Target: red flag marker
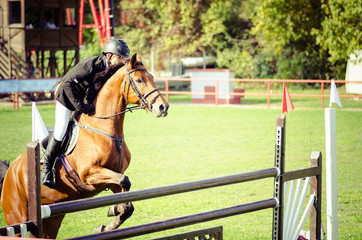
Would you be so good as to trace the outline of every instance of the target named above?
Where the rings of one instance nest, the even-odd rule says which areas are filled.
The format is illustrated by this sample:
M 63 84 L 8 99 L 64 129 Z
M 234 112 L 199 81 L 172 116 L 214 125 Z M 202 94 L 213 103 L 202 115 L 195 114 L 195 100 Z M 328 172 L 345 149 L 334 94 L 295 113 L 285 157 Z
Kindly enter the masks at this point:
M 293 110 L 294 110 L 294 106 L 291 99 L 289 92 L 286 86 L 285 81 L 283 84 L 283 91 L 282 108 L 282 113 L 286 112 L 288 113 Z

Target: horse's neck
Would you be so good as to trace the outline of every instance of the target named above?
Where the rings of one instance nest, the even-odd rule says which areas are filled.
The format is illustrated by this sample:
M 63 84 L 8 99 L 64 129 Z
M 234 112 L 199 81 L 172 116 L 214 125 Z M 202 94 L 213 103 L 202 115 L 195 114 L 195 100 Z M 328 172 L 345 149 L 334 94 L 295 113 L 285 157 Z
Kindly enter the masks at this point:
M 122 80 L 125 74 L 121 74 L 126 71 L 118 71 L 106 82 L 98 94 L 95 100 L 95 107 L 96 109 L 95 116 L 105 117 L 106 116 L 111 116 L 115 114 L 119 113 L 125 110 L 127 106 L 126 102 L 124 101 L 123 92 L 121 88 L 122 84 Z M 123 134 L 123 130 L 124 114 L 106 119 L 99 119 L 87 116 L 87 120 L 91 126 L 105 131 L 120 138 Z

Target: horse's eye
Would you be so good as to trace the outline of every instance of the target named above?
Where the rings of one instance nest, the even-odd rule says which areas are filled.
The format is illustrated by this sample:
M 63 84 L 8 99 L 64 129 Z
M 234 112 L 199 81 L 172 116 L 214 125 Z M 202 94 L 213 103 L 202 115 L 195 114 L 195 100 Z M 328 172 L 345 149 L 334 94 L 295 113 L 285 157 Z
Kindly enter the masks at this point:
M 141 78 L 137 78 L 135 81 L 138 83 L 142 83 L 142 79 Z

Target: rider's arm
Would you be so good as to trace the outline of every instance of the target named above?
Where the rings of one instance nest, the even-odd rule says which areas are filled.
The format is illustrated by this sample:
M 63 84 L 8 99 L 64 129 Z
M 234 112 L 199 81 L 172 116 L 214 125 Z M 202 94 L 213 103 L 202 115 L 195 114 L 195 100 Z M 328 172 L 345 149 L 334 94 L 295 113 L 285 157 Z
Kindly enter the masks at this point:
M 74 68 L 65 75 L 63 84 L 63 88 L 69 100 L 72 104 L 77 110 L 82 110 L 83 100 L 87 88 L 89 84 L 92 80 L 94 76 L 94 72 L 96 71 L 96 67 L 94 65 L 94 58 L 89 58 L 84 60 L 83 60 L 77 64 Z

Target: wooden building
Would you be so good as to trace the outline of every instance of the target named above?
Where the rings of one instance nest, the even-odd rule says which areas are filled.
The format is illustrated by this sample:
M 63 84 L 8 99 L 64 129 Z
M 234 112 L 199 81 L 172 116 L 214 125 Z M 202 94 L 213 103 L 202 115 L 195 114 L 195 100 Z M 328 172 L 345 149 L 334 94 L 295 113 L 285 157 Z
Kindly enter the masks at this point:
M 79 61 L 79 0 L 0 0 L 0 79 L 43 77 L 49 76 L 54 77 L 62 76 L 73 66 Z

